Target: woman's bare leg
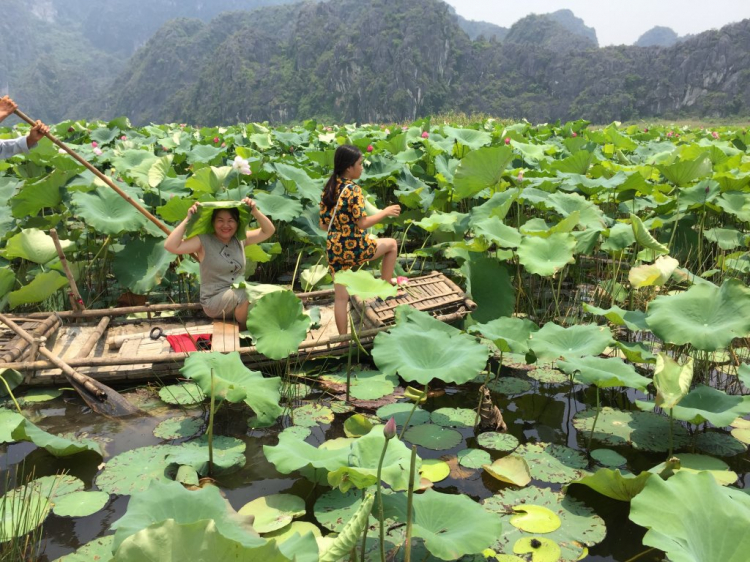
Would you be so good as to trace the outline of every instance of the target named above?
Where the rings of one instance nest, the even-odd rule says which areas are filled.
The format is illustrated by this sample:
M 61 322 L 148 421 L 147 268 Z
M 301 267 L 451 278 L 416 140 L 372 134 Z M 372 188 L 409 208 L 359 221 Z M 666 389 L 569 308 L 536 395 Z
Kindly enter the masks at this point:
M 392 279 L 398 251 L 398 248 L 396 240 L 392 238 L 377 239 L 377 248 L 375 254 L 372 259 L 376 259 L 382 256 L 381 273 L 381 278 L 390 283 Z
M 348 305 L 349 297 L 347 289 L 344 285 L 334 283 L 335 298 L 334 303 L 334 317 L 337 329 L 340 335 L 345 335 L 348 331 Z
M 244 301 L 239 305 L 235 308 L 234 315 L 236 320 L 240 326 L 241 330 L 246 329 L 246 325 L 249 306 L 249 301 Z

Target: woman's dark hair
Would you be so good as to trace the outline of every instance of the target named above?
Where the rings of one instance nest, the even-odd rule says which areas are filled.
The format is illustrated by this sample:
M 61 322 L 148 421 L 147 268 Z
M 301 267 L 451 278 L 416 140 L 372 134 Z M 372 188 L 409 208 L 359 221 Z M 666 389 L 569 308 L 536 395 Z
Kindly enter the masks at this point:
M 325 186 L 322 201 L 327 208 L 331 208 L 337 203 L 337 195 L 336 191 L 337 183 L 337 178 L 343 174 L 345 170 L 354 165 L 362 156 L 362 152 L 356 146 L 348 145 L 341 145 L 336 150 L 334 157 L 334 171 Z
M 213 225 L 217 216 L 220 211 L 225 211 L 229 212 L 232 218 L 239 224 L 240 220 L 240 216 L 239 209 L 235 207 L 228 208 L 220 208 L 214 209 L 212 213 L 211 224 Z

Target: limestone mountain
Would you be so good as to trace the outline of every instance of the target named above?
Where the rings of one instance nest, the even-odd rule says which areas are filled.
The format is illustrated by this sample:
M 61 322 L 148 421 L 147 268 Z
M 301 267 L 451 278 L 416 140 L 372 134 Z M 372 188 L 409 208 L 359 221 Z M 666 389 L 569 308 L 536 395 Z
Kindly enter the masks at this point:
M 668 27 L 656 26 L 641 35 L 634 45 L 640 47 L 669 47 L 675 44 L 680 40 L 679 36 L 675 31 Z

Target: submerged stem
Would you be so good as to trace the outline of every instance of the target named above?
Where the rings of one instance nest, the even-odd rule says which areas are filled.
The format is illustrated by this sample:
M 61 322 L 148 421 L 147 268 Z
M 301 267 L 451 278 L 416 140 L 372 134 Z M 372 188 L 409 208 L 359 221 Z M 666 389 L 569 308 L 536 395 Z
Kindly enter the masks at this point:
M 595 419 L 594 420 L 590 434 L 587 446 L 587 450 L 590 456 L 591 449 L 591 445 L 593 438 L 595 428 L 599 415 L 601 409 L 600 406 L 600 391 L 598 386 L 596 386 L 596 402 L 597 402 Z

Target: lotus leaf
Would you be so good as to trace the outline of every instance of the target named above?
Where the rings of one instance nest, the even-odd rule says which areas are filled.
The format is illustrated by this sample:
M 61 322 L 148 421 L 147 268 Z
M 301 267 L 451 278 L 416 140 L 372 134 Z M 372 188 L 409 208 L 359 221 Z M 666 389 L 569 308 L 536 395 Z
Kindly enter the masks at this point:
M 98 231 L 108 235 L 116 236 L 124 232 L 137 231 L 145 228 L 147 224 L 147 219 L 122 197 L 112 190 L 103 188 L 89 193 L 79 192 L 74 193 L 71 199 L 76 211 L 76 215 L 81 217 L 86 223 Z M 137 200 L 138 196 L 133 192 L 130 196 Z
M 624 326 L 633 331 L 648 331 L 649 328 L 646 322 L 646 314 L 641 311 L 631 311 L 625 310 L 615 305 L 607 309 L 602 309 L 588 304 L 584 304 L 584 310 L 593 314 L 603 316 L 615 324 L 620 326 Z
M 500 218 L 496 216 L 492 216 L 475 222 L 472 226 L 474 230 L 475 235 L 480 236 L 487 240 L 488 242 L 493 243 L 502 248 L 516 248 L 521 244 L 522 237 L 517 229 L 504 224 Z
M 570 381 L 570 377 L 556 369 L 548 368 L 538 368 L 528 373 L 529 377 L 542 383 L 555 385 L 564 384 Z
M 0 299 L 4 296 L 12 289 L 16 282 L 16 274 L 8 267 L 0 268 Z M 0 373 L 11 372 L 13 371 L 9 369 L 1 369 Z M 4 391 L 0 387 L 0 392 Z M 2 229 L 2 225 L 0 225 L 0 229 Z
M 305 503 L 303 499 L 297 496 L 289 494 L 275 494 L 268 496 L 260 497 L 244 505 L 237 513 L 242 516 L 254 516 L 253 529 L 259 533 L 267 533 L 281 529 L 291 523 L 294 518 L 299 517 L 305 514 Z
M 569 231 L 579 224 L 590 230 L 599 231 L 603 230 L 607 225 L 608 220 L 599 207 L 579 194 L 573 193 L 563 193 L 559 191 L 549 195 L 548 202 L 556 211 L 569 220 L 564 227 L 562 222 L 553 228 L 553 231 Z
M 681 365 L 664 353 L 659 353 L 656 359 L 656 363 L 654 373 L 654 384 L 657 390 L 656 405 L 668 409 L 673 408 L 689 392 L 693 376 L 693 359 L 689 358 L 685 364 Z
M 717 427 L 723 427 L 728 425 L 736 418 L 750 413 L 750 397 L 745 397 L 727 394 L 722 391 L 706 385 L 698 385 L 685 396 L 672 410 L 672 415 L 677 419 L 689 422 L 696 425 L 707 421 Z M 643 409 L 650 409 L 654 407 L 652 403 L 637 401 L 638 405 Z
M 429 423 L 430 419 L 430 413 L 417 407 L 412 414 L 413 405 L 409 403 L 396 403 L 383 406 L 376 411 L 376 415 L 382 420 L 386 421 L 392 417 L 394 418 L 398 426 L 403 426 L 410 416 L 409 423 L 411 426 Z
M 185 231 L 185 238 L 190 238 L 202 234 L 213 234 L 214 232 L 212 221 L 213 212 L 222 209 L 238 209 L 240 218 L 237 231 L 235 235 L 239 240 L 244 240 L 250 219 L 250 214 L 247 205 L 240 201 L 211 201 L 209 202 L 201 202 L 196 213 L 189 218 Z M 192 182 L 188 180 L 188 188 Z
M 350 520 L 344 525 L 339 534 L 334 540 L 332 544 L 320 555 L 320 562 L 335 562 L 347 556 L 356 546 L 369 522 L 369 516 L 376 497 L 372 494 L 367 494 L 364 498 L 361 505 Z
M 562 550 L 558 544 L 552 540 L 544 537 L 522 537 L 513 546 L 513 552 L 517 554 L 532 554 L 531 562 L 557 562 L 561 560 Z
M 288 165 L 277 161 L 274 165 L 280 181 L 289 192 L 298 193 L 307 199 L 316 203 L 320 200 L 321 195 L 321 191 L 319 183 L 312 179 L 303 169 Z
M 435 424 L 445 427 L 459 428 L 468 427 L 474 427 L 476 424 L 476 414 L 475 410 L 464 408 L 441 408 L 432 412 L 431 417 L 431 421 Z
M 658 242 L 650 233 L 639 217 L 631 213 L 630 217 L 634 235 L 637 243 L 644 248 L 652 250 L 658 254 L 669 254 L 669 248 Z M 674 262 L 666 262 L 660 270 L 666 272 L 673 263 Z
M 357 296 L 364 300 L 371 298 L 379 298 L 384 299 L 392 296 L 396 296 L 398 289 L 385 280 L 375 278 L 368 272 L 364 270 L 353 271 L 348 270 L 339 272 L 336 276 L 335 283 L 344 285 L 349 293 Z
M 520 513 L 511 517 L 510 522 L 513 526 L 523 531 L 531 533 L 550 533 L 560 528 L 561 524 L 561 520 L 556 514 L 546 507 L 533 505 L 523 505 L 519 506 L 513 506 L 513 511 Z
M 560 357 L 568 359 L 590 355 L 596 356 L 603 352 L 612 341 L 611 333 L 607 328 L 594 325 L 575 325 L 567 328 L 548 322 L 535 335 L 529 345 L 538 358 L 547 359 L 556 359 Z
M 54 502 L 53 511 L 57 516 L 80 517 L 84 517 L 97 512 L 103 508 L 109 500 L 110 496 L 104 492 L 96 491 L 90 492 L 80 491 L 67 494 Z
M 598 441 L 611 446 L 630 445 L 639 450 L 659 452 L 667 452 L 669 448 L 670 423 L 668 418 L 660 415 L 648 412 L 632 412 L 617 410 L 608 407 L 603 407 L 599 414 L 593 438 Z M 596 409 L 588 409 L 577 413 L 573 419 L 573 425 L 579 432 L 590 433 L 596 413 Z M 688 445 L 690 441 L 687 431 L 682 425 L 675 424 L 673 428 L 674 447 L 679 448 Z
M 156 446 L 143 447 L 126 451 L 107 461 L 105 468 L 96 478 L 96 484 L 99 489 L 110 494 L 127 495 L 146 490 L 152 481 L 169 482 L 166 472 L 169 465 L 167 458 L 176 448 L 170 445 L 158 445 Z
M 750 221 L 750 198 L 747 193 L 736 191 L 730 191 L 725 193 L 717 200 L 717 204 L 726 212 L 737 217 L 742 221 Z
M 325 528 L 335 532 L 341 532 L 347 522 L 353 519 L 355 514 L 359 513 L 360 508 L 363 504 L 362 491 L 354 490 L 344 493 L 336 489 L 333 489 L 321 495 L 316 501 L 314 507 L 314 515 L 317 521 Z M 369 522 L 369 526 L 372 527 L 378 524 L 378 520 L 370 515 Z
M 419 221 L 413 223 L 429 232 L 433 232 L 437 231 L 457 234 L 460 232 L 465 232 L 469 216 L 466 214 L 455 212 L 445 213 L 439 212 L 435 212 L 429 216 L 423 218 Z
M 324 468 L 328 473 L 347 465 L 350 447 L 335 449 L 317 448 L 305 442 L 297 436 L 282 431 L 279 435 L 279 443 L 275 446 L 263 445 L 263 451 L 266 459 L 273 464 L 280 473 L 287 474 L 308 466 L 314 469 Z
M 653 264 L 640 266 L 630 269 L 628 278 L 631 285 L 636 288 L 640 288 L 648 286 L 660 286 L 665 284 L 671 277 L 673 272 L 679 264 L 677 260 L 668 256 L 660 256 Z
M 589 487 L 601 494 L 613 499 L 623 501 L 629 501 L 641 492 L 652 473 L 644 471 L 637 476 L 620 474 L 620 470 L 612 470 L 608 468 L 601 468 L 592 475 L 587 475 L 570 483 L 573 484 L 581 484 Z
M 299 344 L 305 339 L 311 320 L 303 311 L 302 302 L 290 291 L 278 291 L 263 296 L 248 313 L 247 326 L 255 338 L 258 351 L 272 359 L 283 359 L 297 350 Z
M 16 440 L 12 437 L 12 432 L 25 420 L 24 416 L 13 411 L 0 409 L 0 443 L 11 443 Z
M 635 243 L 635 237 L 632 226 L 622 223 L 617 223 L 609 229 L 606 239 L 601 246 L 601 250 L 612 253 L 620 252 Z
M 745 562 L 750 544 L 750 535 L 746 532 L 750 519 L 750 496 L 736 490 L 721 488 L 709 474 L 691 474 L 680 471 L 667 481 L 657 478 L 650 478 L 645 488 L 631 503 L 630 519 L 637 524 L 648 529 L 643 541 L 647 545 L 663 550 L 670 559 L 679 562 L 698 562 L 704 560 L 720 560 L 724 562 Z
M 736 439 L 746 445 L 750 445 L 750 428 L 736 428 L 731 431 L 731 435 Z
M 316 403 L 308 403 L 292 411 L 292 415 L 295 425 L 307 427 L 313 427 L 319 424 L 328 424 L 332 422 L 334 418 L 333 412 L 329 407 Z
M 467 278 L 467 292 L 477 304 L 477 309 L 472 312 L 472 318 L 478 322 L 488 322 L 502 316 L 511 316 L 514 310 L 515 302 L 515 290 L 511 281 L 507 268 L 496 259 L 473 254 L 463 265 L 462 270 Z
M 529 487 L 520 489 L 507 488 L 496 495 L 484 500 L 483 507 L 490 512 L 498 514 L 503 526 L 503 533 L 492 548 L 499 552 L 508 552 L 521 538 L 529 538 L 529 535 L 509 523 L 510 518 L 514 516 L 513 507 L 517 506 L 522 507 L 529 505 L 545 507 L 557 515 L 562 524 L 559 528 L 544 537 L 558 544 L 562 551 L 558 560 L 565 562 L 574 562 L 580 559 L 584 547 L 594 545 L 604 540 L 606 531 L 604 521 L 581 502 L 562 492 L 555 492 L 545 487 Z
M 377 371 L 367 370 L 360 370 L 351 372 L 350 381 L 350 395 L 354 398 L 360 400 L 376 400 L 385 396 L 393 393 L 398 383 L 398 377 L 394 375 L 386 375 Z M 329 375 L 323 375 L 321 379 L 331 381 L 338 384 L 346 384 L 346 372 L 340 372 Z
M 302 204 L 299 200 L 280 195 L 259 192 L 254 194 L 255 201 L 256 201 L 260 210 L 277 221 L 290 222 L 301 215 L 303 210 Z
M 305 269 L 300 275 L 300 276 L 304 290 L 310 290 L 319 284 L 329 276 L 328 267 L 318 264 Z
M 456 171 L 454 182 L 455 189 L 454 194 L 454 200 L 457 201 L 474 196 L 485 188 L 497 186 L 500 182 L 505 169 L 514 157 L 511 147 L 495 147 L 484 147 L 472 151 L 463 158 Z
M 287 526 L 279 530 L 263 534 L 264 538 L 270 539 L 272 538 L 280 545 L 292 538 L 293 535 L 303 536 L 307 534 L 311 534 L 315 537 L 320 537 L 322 534 L 319 527 L 312 523 L 305 521 L 294 521 Z
M 712 169 L 711 161 L 705 153 L 692 160 L 683 160 L 667 165 L 656 166 L 666 179 L 679 187 L 687 187 L 695 180 L 706 176 L 711 173 Z
M 587 461 L 584 455 L 578 451 L 564 446 L 546 443 L 526 443 L 518 447 L 515 452 L 527 461 L 530 469 L 532 478 L 553 483 L 567 483 L 581 475 L 581 470 L 587 466 Z
M 136 294 L 146 294 L 155 288 L 162 280 L 174 256 L 163 248 L 163 240 L 152 237 L 147 237 L 141 240 L 132 240 L 123 248 L 116 252 L 113 264 L 113 271 L 121 284 Z
M 7 242 L 5 249 L 1 252 L 3 257 L 8 260 L 15 258 L 22 258 L 38 264 L 45 264 L 57 257 L 57 252 L 52 237 L 42 231 L 35 228 L 21 230 L 21 232 L 11 237 Z M 73 245 L 73 242 L 66 240 L 59 240 L 64 251 Z
M 747 444 L 740 440 L 734 435 L 734 431 L 729 435 L 715 431 L 698 434 L 695 441 L 696 446 L 699 450 L 711 455 L 722 457 L 732 456 L 745 453 L 747 450 Z
M 41 429 L 29 421 L 25 419 L 11 432 L 11 437 L 16 441 L 29 441 L 46 450 L 55 457 L 66 457 L 82 452 L 91 451 L 101 456 L 102 454 L 100 447 L 96 442 L 89 440 L 71 440 L 63 437 L 59 437 L 49 433 Z
M 623 342 L 619 340 L 615 342 L 616 347 L 628 361 L 635 363 L 656 363 L 656 357 L 643 343 L 637 342 Z
M 372 355 L 377 366 L 386 374 L 400 374 L 406 381 L 416 381 L 421 384 L 427 384 L 434 378 L 450 383 L 462 384 L 474 378 L 484 368 L 488 355 L 488 349 L 464 334 L 450 335 L 442 331 L 432 329 L 426 331 L 413 324 L 399 322 L 389 333 L 380 333 L 375 338 Z
M 195 437 L 201 431 L 206 422 L 202 417 L 196 417 L 184 415 L 179 415 L 164 420 L 157 425 L 154 429 L 154 435 L 160 439 L 171 440 Z
M 496 460 L 491 464 L 486 464 L 482 467 L 495 479 L 521 487 L 528 485 L 531 481 L 530 469 L 526 461 L 523 457 L 516 455 L 509 455 Z
M 373 425 L 366 417 L 361 414 L 354 414 L 345 420 L 344 425 L 344 431 L 347 437 L 360 437 L 369 433 L 373 426 Z
M 528 272 L 542 276 L 553 276 L 567 264 L 574 263 L 573 251 L 576 246 L 576 240 L 572 235 L 565 233 L 558 233 L 545 238 L 533 236 L 525 236 L 518 249 L 518 259 Z
M 161 400 L 169 404 L 193 405 L 203 402 L 205 396 L 196 383 L 183 383 L 165 386 L 159 390 L 159 396 Z
M 68 284 L 67 278 L 55 271 L 47 271 L 38 275 L 27 285 L 18 290 L 8 293 L 8 302 L 11 308 L 26 304 L 41 302 L 51 296 L 60 289 Z
M 496 193 L 484 203 L 478 206 L 473 207 L 470 213 L 471 219 L 470 223 L 473 228 L 480 222 L 491 217 L 495 217 L 501 220 L 505 218 L 512 205 L 516 200 L 519 194 L 519 189 L 509 189 L 502 192 Z
M 443 127 L 443 133 L 448 138 L 452 139 L 473 150 L 479 149 L 481 147 L 491 143 L 492 137 L 490 133 L 483 131 L 479 131 L 471 129 L 449 127 L 447 125 Z
M 484 432 L 478 436 L 477 441 L 480 446 L 486 448 L 505 452 L 509 452 L 515 450 L 519 446 L 519 442 L 517 438 L 511 434 L 494 432 Z
M 617 387 L 624 387 L 633 388 L 645 392 L 651 380 L 636 373 L 634 367 L 617 358 L 575 357 L 565 361 L 558 361 L 557 365 L 562 371 L 574 376 L 574 380 L 579 383 L 595 385 L 600 388 Z
M 698 350 L 713 351 L 726 348 L 735 337 L 747 337 L 750 333 L 750 290 L 737 279 L 727 279 L 720 288 L 709 285 L 694 285 L 687 291 L 677 295 L 659 296 L 650 304 L 647 319 L 648 324 L 657 336 L 666 342 L 681 345 L 689 343 Z
M 491 340 L 502 351 L 508 353 L 518 353 L 523 354 L 527 353 L 529 349 L 528 345 L 533 333 L 537 332 L 539 328 L 535 323 L 527 319 L 510 317 L 496 319 L 483 324 L 475 324 L 469 328 L 469 332 L 474 333 L 480 333 L 485 337 Z
M 115 535 L 106 535 L 106 536 L 94 539 L 85 544 L 74 552 L 56 559 L 52 562 L 112 562 L 112 543 Z
M 223 167 L 219 168 L 211 166 L 196 170 L 194 174 L 187 179 L 185 186 L 190 189 L 195 193 L 202 194 L 214 194 L 222 190 L 226 179 L 232 167 Z M 201 232 L 193 232 L 191 228 L 188 232 L 190 237 Z M 205 232 L 212 232 L 211 229 Z
M 512 376 L 503 376 L 503 377 L 489 381 L 486 385 L 492 391 L 500 394 L 513 395 L 522 394 L 531 390 L 532 384 L 530 381 Z
M 168 463 L 172 464 L 192 466 L 202 477 L 209 473 L 209 459 L 208 436 L 204 435 L 195 440 L 186 442 L 174 447 L 166 459 Z M 245 443 L 238 439 L 225 436 L 213 436 L 213 470 L 217 472 L 226 472 L 238 469 L 245 465 Z
M 625 457 L 610 449 L 595 449 L 590 452 L 590 456 L 600 464 L 606 467 L 620 467 L 625 465 L 627 461 Z
M 486 451 L 479 449 L 465 449 L 458 452 L 457 456 L 459 464 L 467 468 L 478 469 L 484 465 L 492 462 L 490 454 Z
M 431 424 L 424 424 L 409 428 L 404 435 L 404 439 L 414 444 L 419 445 L 432 450 L 445 450 L 453 448 L 461 442 L 462 438 L 461 434 L 457 431 Z
M 670 476 L 681 471 L 693 473 L 705 472 L 710 473 L 719 484 L 723 486 L 729 486 L 737 481 L 738 475 L 733 471 L 729 470 L 729 466 L 722 460 L 712 457 L 703 455 L 687 453 L 679 453 L 673 458 L 659 464 L 649 470 L 649 472 L 663 475 L 666 471 Z
M 451 471 L 450 466 L 447 462 L 437 459 L 427 459 L 422 461 L 422 465 L 420 471 L 421 476 L 430 482 L 435 483 L 443 480 L 449 476 Z
M 174 480 L 182 484 L 187 487 L 193 486 L 198 487 L 200 486 L 200 477 L 197 471 L 192 466 L 182 465 L 177 470 Z
M 735 249 L 744 245 L 745 234 L 735 229 L 715 228 L 704 231 L 704 235 L 706 239 L 717 244 L 720 249 L 730 251 L 735 250 Z

